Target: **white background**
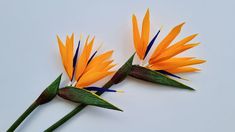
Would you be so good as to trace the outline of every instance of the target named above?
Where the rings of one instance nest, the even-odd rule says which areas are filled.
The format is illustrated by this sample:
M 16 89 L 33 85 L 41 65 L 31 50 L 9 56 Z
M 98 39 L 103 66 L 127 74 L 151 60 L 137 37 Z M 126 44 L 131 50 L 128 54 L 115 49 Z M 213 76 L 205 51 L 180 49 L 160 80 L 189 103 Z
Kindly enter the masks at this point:
M 179 0 L 131 1 L 123 0 L 115 1 L 101 0 L 97 1 L 87 0 L 81 1 L 75 0 L 71 1 L 67 0 L 34 1 L 30 0 L 0 1 L 0 87 L 1 91 L 0 98 L 0 131 L 6 131 L 9 126 L 13 123 L 41 92 L 50 83 L 64 70 L 61 62 L 56 39 L 56 33 L 64 39 L 67 34 L 75 33 L 77 41 L 81 32 L 85 35 L 91 34 L 96 36 L 96 46 L 103 42 L 103 50 L 107 50 L 111 49 L 115 50 L 114 57 L 115 61 L 119 66 L 125 62 L 134 51 L 132 36 L 131 14 L 135 13 L 140 23 L 147 8 L 150 8 L 151 14 L 151 37 L 163 24 L 164 28 L 157 42 L 174 26 L 182 22 L 187 22 L 177 40 L 191 34 L 196 33 L 200 34 L 193 42 L 201 42 L 201 45 L 184 54 L 208 60 L 206 64 L 198 66 L 203 70 L 199 73 L 185 74 L 181 76 L 192 80 L 188 82 L 182 81 L 198 90 L 194 92 L 148 83 L 131 78 L 130 77 L 120 84 L 112 88 L 125 90 L 125 94 L 113 93 L 108 93 L 101 96 L 123 109 L 124 113 L 90 106 L 77 115 L 57 130 L 61 132 L 79 131 L 88 132 L 96 131 L 101 132 L 129 132 L 133 131 L 140 132 L 144 131 L 151 132 L 234 132 L 235 110 L 234 63 L 235 47 L 234 41 L 235 29 L 234 9 L 235 3 L 233 0 Z M 44 130 L 74 108 L 76 104 L 68 102 L 58 97 L 49 103 L 40 107 L 32 113 L 28 119 L 16 130 L 20 132 L 39 132 Z M 65 74 L 63 80 L 67 80 Z

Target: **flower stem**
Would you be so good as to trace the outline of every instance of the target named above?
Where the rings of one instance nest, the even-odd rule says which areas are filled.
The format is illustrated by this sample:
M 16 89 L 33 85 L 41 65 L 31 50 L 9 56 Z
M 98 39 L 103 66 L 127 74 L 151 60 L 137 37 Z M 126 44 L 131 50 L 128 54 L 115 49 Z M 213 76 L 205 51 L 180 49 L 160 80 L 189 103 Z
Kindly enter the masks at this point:
M 85 104 L 81 104 L 79 105 L 73 110 L 58 121 L 54 124 L 44 131 L 45 132 L 51 132 L 56 129 L 71 118 L 78 113 L 88 105 Z M 112 81 L 108 81 L 103 87 L 103 88 L 107 88 L 107 89 L 111 87 L 113 84 L 113 82 Z M 95 93 L 98 95 L 102 95 L 105 91 L 99 91 Z
M 31 112 L 39 106 L 39 105 L 36 101 L 34 102 L 33 102 L 27 110 L 19 117 L 7 131 L 8 132 L 13 132 L 24 120 Z

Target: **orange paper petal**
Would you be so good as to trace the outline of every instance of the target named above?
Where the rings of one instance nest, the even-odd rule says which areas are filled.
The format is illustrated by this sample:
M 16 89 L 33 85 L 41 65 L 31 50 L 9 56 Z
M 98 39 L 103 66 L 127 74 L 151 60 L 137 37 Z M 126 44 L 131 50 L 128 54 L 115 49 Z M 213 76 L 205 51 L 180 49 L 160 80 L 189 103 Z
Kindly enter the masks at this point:
M 173 40 L 177 37 L 180 32 L 182 27 L 185 23 L 181 23 L 183 24 L 178 25 L 172 29 L 168 35 L 161 41 L 155 50 L 150 59 L 150 63 L 155 60 L 159 58 L 157 58 L 158 56 L 159 55 L 163 52 L 161 51 L 163 51 L 168 47 Z
M 142 48 L 140 59 L 144 59 L 144 57 L 149 41 L 150 26 L 150 22 L 149 9 L 148 9 L 143 20 L 142 24 L 142 28 L 141 41 Z

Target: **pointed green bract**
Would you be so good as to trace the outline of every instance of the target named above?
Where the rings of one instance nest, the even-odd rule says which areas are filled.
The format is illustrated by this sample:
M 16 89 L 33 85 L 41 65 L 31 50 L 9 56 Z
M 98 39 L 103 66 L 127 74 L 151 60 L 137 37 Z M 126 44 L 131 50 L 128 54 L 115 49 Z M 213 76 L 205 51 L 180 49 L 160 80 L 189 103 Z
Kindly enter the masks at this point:
M 57 76 L 57 79 L 50 84 L 41 94 L 37 99 L 36 102 L 37 103 L 41 105 L 42 104 L 48 103 L 50 101 L 57 95 L 61 79 L 62 75 L 61 73 L 58 78 Z
M 194 90 L 194 89 L 186 85 L 175 80 L 170 78 L 165 75 L 164 75 L 159 72 L 148 69 L 147 68 L 136 65 L 133 65 L 130 73 L 128 74 L 131 76 L 135 78 L 151 82 L 158 84 L 166 85 L 176 87 L 190 90 Z
M 121 68 L 119 68 L 119 69 L 111 79 L 110 81 L 111 81 L 115 84 L 119 83 L 125 79 L 127 77 L 131 70 L 132 66 L 132 64 L 135 53 L 128 59 L 128 60 L 124 65 L 123 64 Z
M 76 88 L 74 87 L 69 87 L 71 86 L 59 89 L 58 95 L 63 98 L 77 103 L 81 103 L 83 104 L 96 106 L 104 108 L 111 109 L 115 110 L 122 111 L 122 110 L 105 100 L 103 99 L 99 96 L 87 90 L 83 89 Z

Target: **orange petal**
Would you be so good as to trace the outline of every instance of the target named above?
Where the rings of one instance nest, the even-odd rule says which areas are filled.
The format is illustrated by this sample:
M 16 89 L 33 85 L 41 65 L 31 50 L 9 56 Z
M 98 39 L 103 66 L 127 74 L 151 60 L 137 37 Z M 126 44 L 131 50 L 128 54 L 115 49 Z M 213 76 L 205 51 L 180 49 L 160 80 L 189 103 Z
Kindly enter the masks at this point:
M 65 47 L 63 43 L 57 34 L 57 39 L 58 43 L 61 56 L 64 67 L 67 67 L 65 66 L 66 62 L 66 58 L 65 57 L 66 51 Z
M 107 71 L 111 69 L 117 65 L 115 64 L 111 64 L 105 68 L 104 71 Z
M 178 25 L 172 29 L 168 35 L 161 41 L 155 50 L 150 59 L 150 63 L 155 60 L 157 59 L 157 58 L 162 52 L 163 51 L 168 47 L 173 40 L 177 37 L 180 32 L 182 27 L 185 23 L 181 23 L 183 24 Z
M 86 70 L 90 70 L 90 69 L 99 65 L 103 62 L 108 59 L 112 56 L 113 52 L 111 49 L 110 51 L 108 51 L 93 58 L 89 64 L 88 65 L 86 69 Z
M 197 36 L 199 34 L 194 34 L 192 35 L 191 35 L 187 37 L 186 37 L 178 42 L 174 44 L 165 50 L 173 50 L 187 43 Z
M 68 64 L 67 61 L 67 55 L 66 54 L 67 50 L 66 52 L 67 48 L 66 50 L 67 46 L 66 48 L 65 46 L 61 40 L 57 34 L 57 39 L 58 43 L 61 56 L 62 60 L 65 70 L 69 76 L 69 70 L 67 69 L 69 69 L 67 65 Z
M 109 66 L 113 61 L 114 60 L 110 60 L 110 61 L 103 62 L 100 64 L 95 66 L 88 70 L 86 69 L 84 73 L 90 72 L 94 72 L 105 71 L 105 68 Z
M 205 62 L 205 60 L 194 59 L 182 60 L 173 59 L 169 59 L 169 60 L 158 63 L 151 66 L 150 68 L 154 70 L 163 70 L 172 69 L 185 66 L 191 65 L 200 64 Z
M 67 72 L 70 79 L 72 79 L 73 69 L 73 56 L 74 42 L 74 35 L 73 33 L 71 37 L 68 37 L 67 35 L 66 42 L 66 56 L 67 64 L 66 62 L 67 68 Z
M 201 43 L 194 43 L 196 44 L 191 44 L 183 45 L 175 49 L 170 49 L 163 52 L 159 57 L 157 57 L 159 58 L 152 62 L 153 63 L 157 63 L 163 61 L 164 61 L 181 53 L 182 53 L 182 52 L 192 48 L 200 44 Z
M 76 66 L 75 77 L 76 80 L 78 80 L 83 73 L 87 66 L 87 63 L 89 59 L 91 51 L 93 46 L 94 41 L 94 37 L 88 45 L 88 41 L 89 37 L 88 35 L 86 42 L 86 43 L 83 50 L 82 54 L 80 56 Z
M 190 67 L 181 67 L 173 69 L 168 69 L 167 71 L 174 74 L 177 73 L 181 73 L 194 72 L 200 71 L 201 70 L 196 68 Z
M 85 73 L 79 80 L 76 85 L 76 87 L 81 87 L 79 88 L 88 86 L 93 83 L 94 83 L 99 80 L 113 73 L 114 72 L 96 72 L 92 73 Z
M 141 41 L 142 47 L 141 45 L 142 49 L 140 50 L 142 50 L 141 57 L 139 58 L 144 59 L 144 57 L 148 44 L 149 40 L 150 26 L 150 16 L 149 9 L 148 9 L 143 20 L 142 24 L 142 28 Z
M 138 27 L 138 23 L 135 15 L 132 15 L 133 30 L 133 34 L 134 46 L 136 50 L 137 54 L 139 57 L 140 59 L 142 55 L 142 48 L 140 36 Z

